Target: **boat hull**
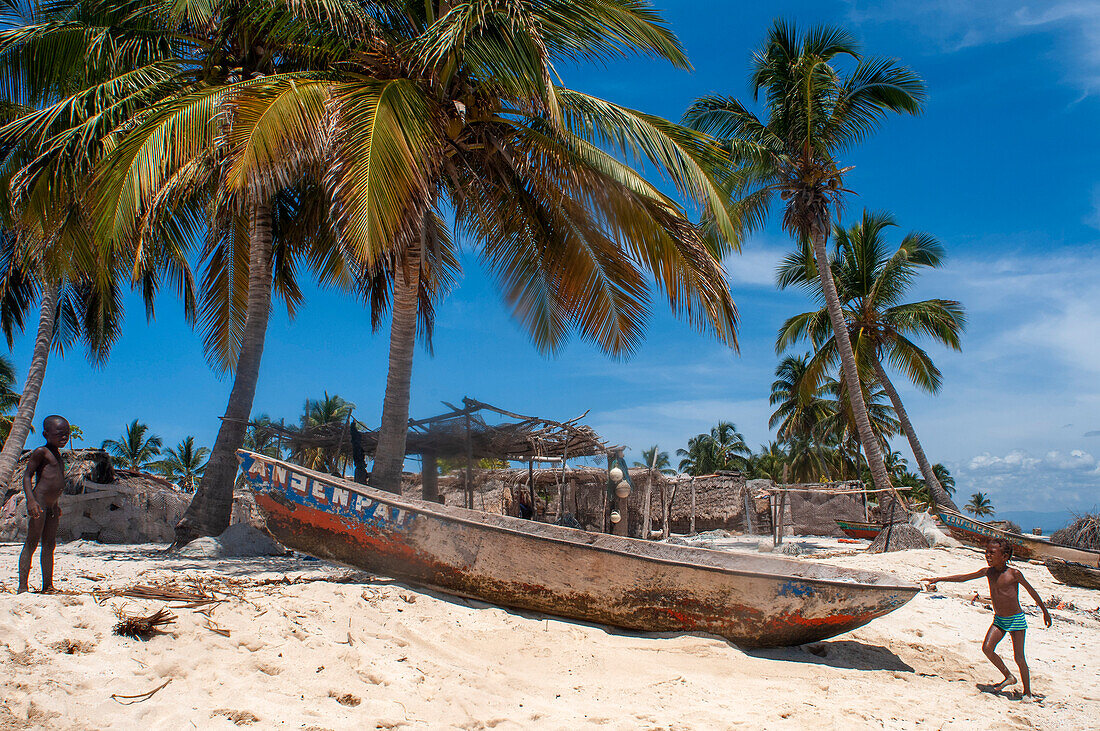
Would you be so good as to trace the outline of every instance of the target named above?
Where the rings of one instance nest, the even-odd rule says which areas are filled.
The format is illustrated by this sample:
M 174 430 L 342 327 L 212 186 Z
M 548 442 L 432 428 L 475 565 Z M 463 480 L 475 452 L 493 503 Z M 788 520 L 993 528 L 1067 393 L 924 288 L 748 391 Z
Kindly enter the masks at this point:
M 1091 567 L 1078 563 L 1059 560 L 1051 560 L 1044 563 L 1053 577 L 1062 583 L 1077 587 L 1100 590 L 1100 568 Z
M 859 539 L 874 540 L 882 530 L 882 526 L 878 524 L 867 523 L 851 521 L 835 520 L 838 527 L 841 531 L 850 537 Z
M 1053 543 L 1029 536 L 999 529 L 987 524 L 947 510 L 941 510 L 938 515 L 940 520 L 953 536 L 962 542 L 984 549 L 992 538 L 1000 538 L 1009 542 L 1013 547 L 1013 556 L 1025 560 L 1042 560 L 1055 559 L 1078 563 L 1093 567 L 1100 566 L 1100 552 Z
M 794 645 L 827 638 L 860 626 L 903 605 L 920 590 L 889 575 L 745 554 L 741 555 L 605 535 L 409 499 L 320 474 L 263 456 L 241 451 L 242 467 L 272 536 L 298 551 L 439 590 L 500 605 L 637 630 L 712 633 L 749 647 Z

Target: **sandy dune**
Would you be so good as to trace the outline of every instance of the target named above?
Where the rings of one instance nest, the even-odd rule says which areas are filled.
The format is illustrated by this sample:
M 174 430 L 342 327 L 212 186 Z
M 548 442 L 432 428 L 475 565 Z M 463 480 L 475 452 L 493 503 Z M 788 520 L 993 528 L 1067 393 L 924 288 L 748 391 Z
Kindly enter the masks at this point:
M 979 691 L 975 685 L 997 679 L 978 647 L 992 613 L 968 597 L 988 594 L 984 583 L 943 584 L 939 593 L 923 593 L 897 612 L 829 642 L 785 650 L 744 651 L 714 637 L 645 635 L 511 611 L 417 589 L 322 562 L 293 558 L 198 560 L 165 557 L 157 546 L 108 546 L 79 542 L 58 548 L 58 585 L 72 595 L 12 595 L 18 545 L 0 544 L 0 728 L 99 729 L 266 728 L 649 729 L 1018 728 L 1083 729 L 1100 727 L 1100 612 L 1100 592 L 1062 586 L 1039 565 L 1021 565 L 1042 596 L 1056 595 L 1077 604 L 1078 610 L 1054 610 L 1054 628 L 1044 630 L 1036 610 L 1029 606 L 1029 646 L 1034 690 L 1046 697 L 1031 705 Z M 231 578 L 249 583 L 283 577 L 330 580 L 235 588 L 236 597 L 214 606 L 209 615 L 181 608 L 167 633 L 144 642 L 112 635 L 116 606 L 149 613 L 166 603 L 113 597 L 98 604 L 89 591 L 202 576 L 215 585 Z M 850 567 L 889 570 L 907 578 L 972 569 L 982 558 L 970 549 L 940 549 L 876 556 L 856 553 L 819 559 Z M 126 705 L 110 695 L 140 695 L 170 681 L 148 699 Z M 809 541 L 806 546 L 841 547 L 826 541 Z

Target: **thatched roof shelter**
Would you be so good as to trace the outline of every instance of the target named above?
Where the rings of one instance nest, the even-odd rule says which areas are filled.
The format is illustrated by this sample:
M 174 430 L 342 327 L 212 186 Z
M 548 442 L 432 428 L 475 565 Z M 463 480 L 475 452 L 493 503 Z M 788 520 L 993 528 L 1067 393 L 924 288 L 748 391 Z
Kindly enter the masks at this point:
M 1050 539 L 1054 542 L 1085 549 L 1100 550 L 1100 515 L 1093 514 L 1078 515 L 1075 521 L 1068 526 L 1053 533 Z

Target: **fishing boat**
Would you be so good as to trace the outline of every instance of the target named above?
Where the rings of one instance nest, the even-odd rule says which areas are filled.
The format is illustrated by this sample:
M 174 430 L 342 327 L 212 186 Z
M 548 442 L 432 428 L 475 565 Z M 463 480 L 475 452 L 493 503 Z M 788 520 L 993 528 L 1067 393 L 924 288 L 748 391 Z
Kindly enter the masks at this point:
M 998 528 L 947 509 L 938 510 L 939 519 L 955 538 L 963 542 L 983 549 L 991 538 L 1001 538 L 1012 544 L 1014 557 L 1029 560 L 1033 559 L 1045 561 L 1054 559 L 1081 564 L 1087 567 L 1100 567 L 1100 551 L 1078 548 L 1056 543 L 1037 537 L 1016 533 Z
M 847 569 L 753 554 L 737 554 L 595 533 L 403 497 L 241 449 L 242 471 L 266 520 L 267 531 L 286 546 L 311 555 L 456 595 L 499 605 L 636 630 L 712 633 L 749 647 L 788 646 L 823 639 L 854 629 L 907 603 L 920 589 L 889 574 Z
M 1100 589 L 1100 568 L 1089 566 L 1079 563 L 1066 561 L 1058 559 L 1052 559 L 1044 562 L 1051 575 L 1062 583 L 1083 588 Z
M 883 527 L 881 524 L 841 520 L 837 519 L 835 522 L 841 531 L 852 538 L 872 540 L 877 537 Z

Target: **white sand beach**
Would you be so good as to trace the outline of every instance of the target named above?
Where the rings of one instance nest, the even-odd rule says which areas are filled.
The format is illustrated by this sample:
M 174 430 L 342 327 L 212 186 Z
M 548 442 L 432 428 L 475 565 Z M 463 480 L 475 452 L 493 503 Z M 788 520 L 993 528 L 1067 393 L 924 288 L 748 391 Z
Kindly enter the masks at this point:
M 159 545 L 111 546 L 76 541 L 57 549 L 58 595 L 13 594 L 18 544 L 0 544 L 0 728 L 75 729 L 291 728 L 569 729 L 588 728 L 684 731 L 690 729 L 1005 728 L 1088 729 L 1100 726 L 1100 592 L 1059 585 L 1041 565 L 1017 564 L 1045 599 L 1055 595 L 1076 605 L 1076 610 L 1053 609 L 1054 626 L 1047 630 L 1028 599 L 1028 650 L 1037 702 L 1026 703 L 980 691 L 975 685 L 999 679 L 979 648 L 992 612 L 970 597 L 989 594 L 984 582 L 940 585 L 940 592 L 922 593 L 901 609 L 854 632 L 801 648 L 745 651 L 712 636 L 641 634 L 514 611 L 452 597 L 299 557 L 204 560 L 166 557 Z M 199 610 L 179 608 L 166 632 L 144 642 L 112 634 L 116 606 L 148 614 L 172 602 L 109 597 L 98 604 L 91 591 L 196 578 L 233 591 L 229 600 Z M 869 555 L 827 539 L 790 539 L 831 554 L 823 560 L 843 566 L 892 571 L 906 578 L 971 570 L 983 560 L 976 551 L 958 548 Z M 110 697 L 138 695 L 161 687 L 145 700 Z M 286 577 L 299 583 L 250 584 Z M 1011 657 L 1008 639 L 1001 652 Z

